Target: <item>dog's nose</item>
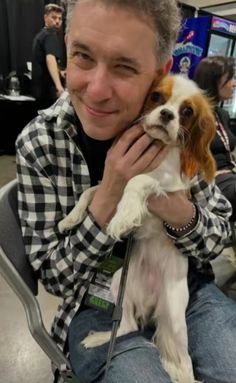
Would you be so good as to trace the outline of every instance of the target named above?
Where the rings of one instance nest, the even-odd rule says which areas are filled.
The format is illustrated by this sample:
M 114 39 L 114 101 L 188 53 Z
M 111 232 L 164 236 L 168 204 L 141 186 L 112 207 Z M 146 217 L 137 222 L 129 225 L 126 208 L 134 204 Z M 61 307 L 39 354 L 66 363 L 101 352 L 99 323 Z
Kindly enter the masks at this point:
M 174 113 L 170 110 L 166 108 L 162 109 L 160 113 L 160 117 L 162 121 L 162 122 L 167 123 L 172 120 L 174 119 Z

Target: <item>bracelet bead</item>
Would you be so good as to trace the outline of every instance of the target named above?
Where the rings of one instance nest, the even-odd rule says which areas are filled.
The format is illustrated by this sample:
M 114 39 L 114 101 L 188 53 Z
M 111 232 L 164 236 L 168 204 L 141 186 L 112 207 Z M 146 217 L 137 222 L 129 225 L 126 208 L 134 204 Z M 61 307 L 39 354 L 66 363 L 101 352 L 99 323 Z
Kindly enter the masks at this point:
M 194 221 L 195 221 L 196 215 L 196 208 L 194 204 L 192 205 L 193 207 L 193 214 L 191 219 L 186 225 L 179 227 L 175 227 L 164 221 L 164 226 L 168 229 L 174 232 L 182 232 L 186 231 L 189 227 L 191 227 Z

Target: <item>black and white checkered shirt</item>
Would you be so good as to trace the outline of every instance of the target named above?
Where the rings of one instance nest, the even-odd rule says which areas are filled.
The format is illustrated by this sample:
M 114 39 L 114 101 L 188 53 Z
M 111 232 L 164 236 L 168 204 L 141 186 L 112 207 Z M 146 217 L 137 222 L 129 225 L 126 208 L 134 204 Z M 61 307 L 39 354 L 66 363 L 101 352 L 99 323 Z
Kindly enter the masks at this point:
M 40 112 L 39 116 L 27 125 L 19 136 L 16 143 L 17 155 L 17 174 L 19 185 L 19 212 L 26 251 L 33 267 L 39 274 L 41 280 L 47 291 L 62 298 L 62 303 L 59 308 L 52 329 L 53 335 L 60 348 L 65 351 L 68 327 L 79 307 L 84 294 L 95 271 L 100 262 L 112 249 L 114 242 L 95 223 L 92 216 L 87 215 L 83 222 L 68 234 L 63 235 L 58 232 L 57 224 L 74 207 L 82 192 L 90 186 L 90 178 L 87 165 L 75 138 L 77 134 L 76 121 L 74 110 L 70 102 L 66 91 L 59 100 L 49 109 Z M 196 177 L 193 181 L 191 192 L 194 201 L 198 207 L 198 223 L 190 234 L 174 240 L 176 245 L 184 255 L 194 257 L 204 270 L 204 265 L 209 265 L 208 260 L 218 255 L 223 247 L 222 242 L 229 237 L 228 219 L 231 213 L 230 204 L 213 184 L 208 186 Z

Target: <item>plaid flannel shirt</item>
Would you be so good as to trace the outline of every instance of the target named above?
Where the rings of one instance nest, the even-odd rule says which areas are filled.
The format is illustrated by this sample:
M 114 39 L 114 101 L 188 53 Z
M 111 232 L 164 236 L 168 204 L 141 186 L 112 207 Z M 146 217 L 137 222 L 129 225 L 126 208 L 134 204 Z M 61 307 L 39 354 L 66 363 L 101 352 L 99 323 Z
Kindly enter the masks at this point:
M 19 136 L 16 143 L 19 212 L 26 251 L 33 268 L 38 274 L 47 291 L 62 298 L 62 303 L 59 307 L 52 328 L 52 335 L 61 349 L 66 353 L 66 343 L 68 328 L 73 317 L 78 310 L 84 294 L 99 263 L 111 252 L 114 242 L 105 232 L 100 229 L 89 213 L 83 222 L 67 234 L 60 234 L 57 225 L 60 220 L 68 214 L 78 201 L 82 192 L 90 186 L 90 178 L 87 165 L 80 149 L 74 139 L 77 133 L 75 113 L 69 99 L 69 95 L 66 91 L 51 108 L 39 112 L 38 116 L 25 127 Z M 209 260 L 217 256 L 222 250 L 224 240 L 228 238 L 230 232 L 228 221 L 231 211 L 231 207 L 229 203 L 214 184 L 207 185 L 196 176 L 191 187 L 192 197 L 198 208 L 198 221 L 191 233 L 180 238 L 172 238 L 176 245 L 183 255 L 194 257 L 199 266 L 203 270 L 209 271 Z

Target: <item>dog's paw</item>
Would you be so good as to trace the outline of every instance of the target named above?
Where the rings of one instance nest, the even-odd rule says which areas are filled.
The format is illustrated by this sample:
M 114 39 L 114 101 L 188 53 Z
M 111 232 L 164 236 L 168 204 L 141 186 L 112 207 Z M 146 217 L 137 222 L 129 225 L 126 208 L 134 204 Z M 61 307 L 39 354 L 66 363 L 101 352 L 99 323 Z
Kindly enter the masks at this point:
M 58 229 L 60 233 L 70 230 L 75 226 L 81 222 L 85 217 L 85 212 L 83 211 L 80 212 L 77 210 L 76 214 L 72 214 L 74 213 L 74 209 L 70 212 L 68 216 L 67 216 L 58 223 Z
M 170 376 L 173 383 L 202 383 L 199 381 L 195 380 L 191 361 L 188 359 L 186 360 L 186 364 L 183 360 L 181 363 L 177 364 L 170 360 L 164 359 L 166 358 L 161 358 L 161 361 L 164 368 Z
M 148 213 L 146 206 L 146 203 L 142 204 L 140 200 L 134 196 L 131 198 L 125 198 L 120 201 L 117 211 L 107 227 L 107 234 L 116 240 L 121 240 L 122 236 L 126 235 L 134 229 L 140 227 L 142 224 L 143 219 Z
M 81 341 L 81 343 L 86 349 L 88 348 L 92 348 L 100 346 L 106 343 L 110 340 L 111 333 L 110 331 L 102 332 L 96 332 L 92 331 L 90 332 L 89 332 L 88 336 Z
M 87 208 L 81 204 L 83 203 L 79 202 L 65 218 L 61 220 L 58 224 L 58 229 L 60 233 L 62 233 L 71 229 L 75 226 L 82 222 L 86 215 L 85 209 Z
M 86 215 L 86 210 L 90 203 L 97 188 L 97 186 L 88 189 L 83 192 L 79 200 L 75 206 L 66 217 L 59 222 L 58 225 L 59 232 L 64 233 L 62 232 L 67 231 L 71 229 L 83 221 Z
M 65 218 L 61 220 L 58 224 L 58 229 L 60 233 L 62 233 L 71 229 L 74 225 L 74 223 L 69 219 L 67 218 L 69 217 L 65 217 Z

